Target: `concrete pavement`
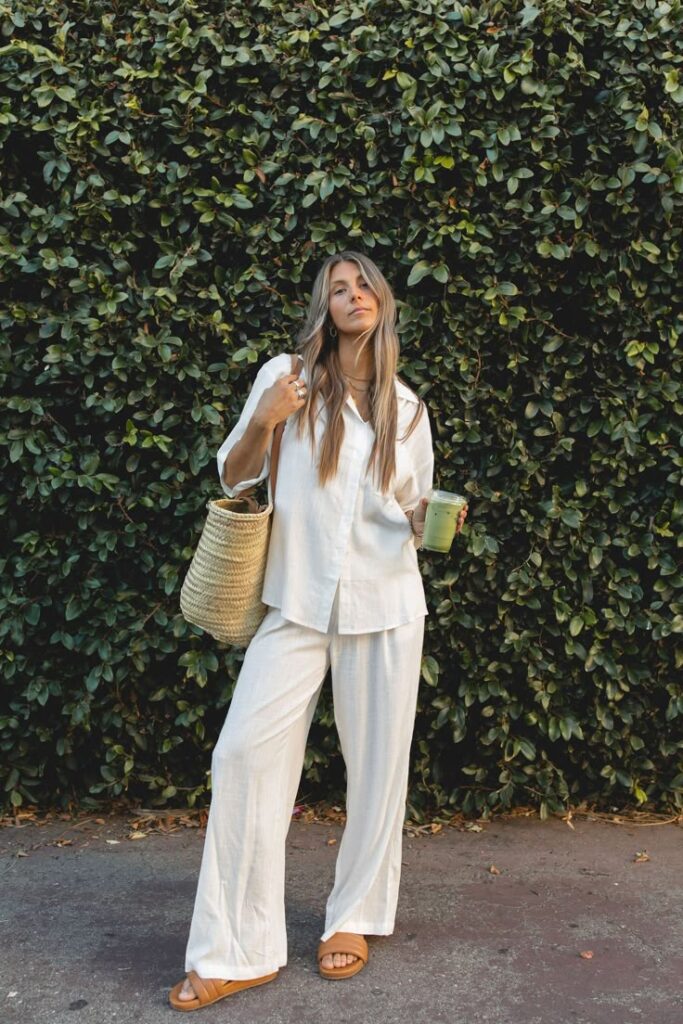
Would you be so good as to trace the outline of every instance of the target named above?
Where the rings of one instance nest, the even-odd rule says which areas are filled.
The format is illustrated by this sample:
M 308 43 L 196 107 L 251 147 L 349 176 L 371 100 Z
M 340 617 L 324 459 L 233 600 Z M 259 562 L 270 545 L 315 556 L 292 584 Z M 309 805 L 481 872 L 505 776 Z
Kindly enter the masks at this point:
M 545 821 L 515 816 L 481 823 L 481 832 L 450 826 L 433 835 L 406 836 L 396 930 L 390 937 L 369 937 L 370 963 L 360 974 L 345 982 L 329 982 L 317 975 L 315 957 L 342 828 L 341 824 L 293 820 L 288 837 L 287 878 L 288 964 L 273 983 L 241 993 L 197 1012 L 200 1021 L 239 1024 L 435 1024 L 683 1024 L 683 824 L 640 825 L 575 816 L 572 829 L 558 817 Z M 169 988 L 183 976 L 184 954 L 205 830 L 182 827 L 168 833 L 150 832 L 133 839 L 129 815 L 93 820 L 0 828 L 2 955 L 0 963 L 0 1020 L 5 1024 L 154 1024 L 184 1019 L 166 1003 Z

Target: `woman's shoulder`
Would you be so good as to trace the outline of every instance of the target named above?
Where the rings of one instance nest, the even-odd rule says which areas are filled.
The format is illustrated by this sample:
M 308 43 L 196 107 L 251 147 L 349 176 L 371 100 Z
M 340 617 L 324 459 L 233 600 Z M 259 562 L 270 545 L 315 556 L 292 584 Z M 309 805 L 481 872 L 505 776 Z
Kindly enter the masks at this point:
M 419 398 L 396 374 L 395 381 L 397 397 L 407 402 L 419 405 L 421 400 Z
M 395 379 L 398 405 L 398 415 L 397 432 L 405 440 L 412 435 L 417 440 L 424 435 L 431 435 L 431 427 L 429 421 L 429 415 L 426 402 L 422 399 L 406 384 L 396 375 Z
M 260 368 L 259 373 L 262 371 L 272 377 L 277 378 L 291 372 L 292 357 L 293 353 L 287 352 L 282 352 L 270 358 L 264 362 Z

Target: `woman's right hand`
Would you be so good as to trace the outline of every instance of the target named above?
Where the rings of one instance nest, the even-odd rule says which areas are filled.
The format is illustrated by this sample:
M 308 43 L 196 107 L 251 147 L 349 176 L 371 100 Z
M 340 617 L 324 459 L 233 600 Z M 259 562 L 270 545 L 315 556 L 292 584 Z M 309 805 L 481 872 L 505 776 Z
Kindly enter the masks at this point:
M 261 422 L 274 429 L 275 426 L 305 404 L 307 391 L 305 382 L 296 374 L 286 374 L 264 391 L 260 398 L 254 413 L 254 418 L 258 418 Z M 300 399 L 297 394 L 297 386 L 302 395 Z

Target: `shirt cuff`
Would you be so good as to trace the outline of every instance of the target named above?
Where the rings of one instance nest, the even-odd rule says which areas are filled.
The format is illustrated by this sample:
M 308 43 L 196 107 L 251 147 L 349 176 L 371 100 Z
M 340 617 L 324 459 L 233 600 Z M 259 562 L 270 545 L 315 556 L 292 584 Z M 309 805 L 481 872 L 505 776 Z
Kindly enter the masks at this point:
M 232 486 L 227 485 L 223 478 L 223 469 L 229 452 L 219 453 L 217 458 L 220 484 L 224 493 L 230 498 L 238 498 L 248 489 L 253 488 L 268 476 L 270 457 L 268 452 L 265 453 L 263 465 L 261 470 L 257 477 L 240 481 Z
M 244 492 L 244 491 L 256 486 L 263 478 L 259 477 L 251 480 L 242 481 L 230 488 L 221 478 L 221 483 L 224 493 L 230 498 L 239 498 Z

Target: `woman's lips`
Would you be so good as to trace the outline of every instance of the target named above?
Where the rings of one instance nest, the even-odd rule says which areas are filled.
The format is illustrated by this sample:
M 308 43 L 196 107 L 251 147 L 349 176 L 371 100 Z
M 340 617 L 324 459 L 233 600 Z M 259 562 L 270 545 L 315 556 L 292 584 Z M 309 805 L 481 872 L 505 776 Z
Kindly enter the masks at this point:
M 358 313 L 367 312 L 371 311 L 365 308 L 361 308 L 355 310 L 351 312 L 350 316 L 357 315 Z

